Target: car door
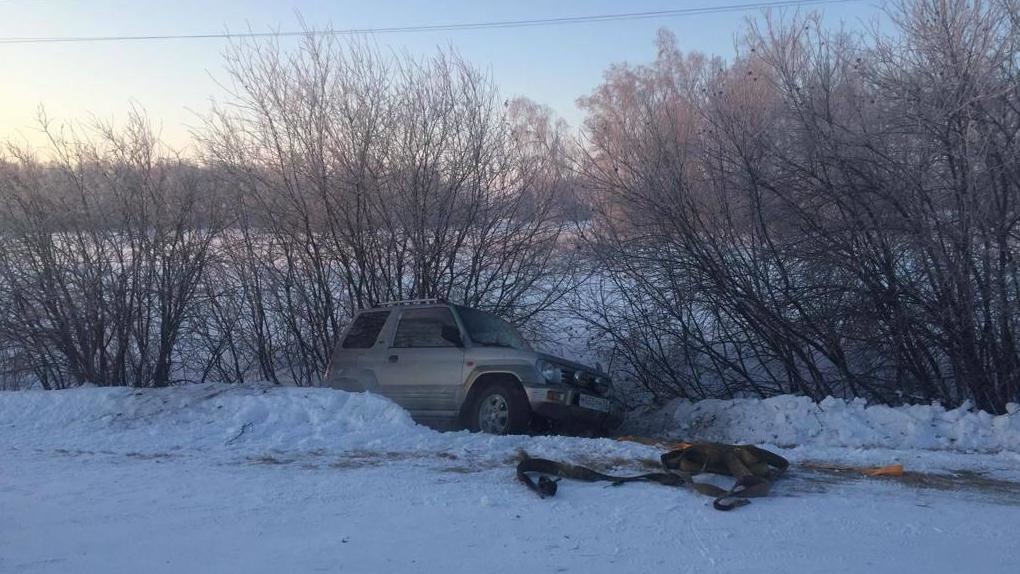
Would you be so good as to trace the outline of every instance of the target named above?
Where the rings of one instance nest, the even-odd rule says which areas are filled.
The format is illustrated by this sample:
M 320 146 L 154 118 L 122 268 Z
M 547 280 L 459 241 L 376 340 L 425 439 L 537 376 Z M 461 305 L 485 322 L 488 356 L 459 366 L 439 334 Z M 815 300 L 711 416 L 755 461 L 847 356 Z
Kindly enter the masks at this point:
M 388 331 L 392 330 L 390 308 L 360 312 L 348 329 L 343 339 L 334 352 L 327 377 L 326 385 L 350 391 L 367 391 L 384 394 L 377 381 L 377 375 L 389 366 L 386 360 L 388 349 L 386 342 Z M 391 328 L 386 328 L 389 323 Z
M 386 366 L 379 369 L 379 382 L 384 394 L 408 410 L 426 414 L 448 414 L 456 411 L 459 391 L 462 386 L 465 354 L 460 338 L 457 323 L 448 307 L 407 308 L 402 310 L 394 335 L 386 352 Z

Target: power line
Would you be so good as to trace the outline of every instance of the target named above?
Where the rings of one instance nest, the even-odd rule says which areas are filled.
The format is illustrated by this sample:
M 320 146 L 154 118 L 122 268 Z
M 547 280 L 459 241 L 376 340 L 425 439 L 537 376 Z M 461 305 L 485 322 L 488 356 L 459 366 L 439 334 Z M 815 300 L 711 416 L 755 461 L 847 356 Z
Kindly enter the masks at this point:
M 131 41 L 229 39 L 302 36 L 309 35 L 356 35 L 497 29 L 566 25 L 699 15 L 762 9 L 862 2 L 866 0 L 780 0 L 706 7 L 567 17 L 429 25 L 295 31 L 193 34 L 94 36 L 8 37 L 0 39 L 0 44 L 29 44 Z

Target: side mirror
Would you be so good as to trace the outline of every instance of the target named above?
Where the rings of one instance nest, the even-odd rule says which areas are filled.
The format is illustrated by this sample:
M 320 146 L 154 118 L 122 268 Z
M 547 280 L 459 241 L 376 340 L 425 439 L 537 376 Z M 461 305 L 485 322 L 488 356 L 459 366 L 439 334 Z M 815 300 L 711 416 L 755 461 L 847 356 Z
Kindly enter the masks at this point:
M 458 327 L 454 325 L 443 325 L 441 329 L 441 338 L 459 347 L 463 347 L 463 341 Z

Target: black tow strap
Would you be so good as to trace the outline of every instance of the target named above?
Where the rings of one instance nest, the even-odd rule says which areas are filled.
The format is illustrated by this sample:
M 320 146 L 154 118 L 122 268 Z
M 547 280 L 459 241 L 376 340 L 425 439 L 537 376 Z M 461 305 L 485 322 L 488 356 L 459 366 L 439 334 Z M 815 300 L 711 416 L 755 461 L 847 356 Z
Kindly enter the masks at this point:
M 685 478 L 680 474 L 668 472 L 650 473 L 634 476 L 612 476 L 585 467 L 538 458 L 533 458 L 524 453 L 517 467 L 517 478 L 530 489 L 535 492 L 542 498 L 556 495 L 558 480 L 551 480 L 548 475 L 591 482 L 602 481 L 608 482 L 615 486 L 628 482 L 644 481 L 655 482 L 668 486 L 682 486 L 685 482 Z M 539 473 L 538 482 L 532 479 L 529 472 Z
M 517 479 L 541 498 L 554 496 L 557 492 L 559 479 L 566 478 L 590 482 L 605 481 L 616 487 L 627 482 L 647 481 L 675 487 L 687 485 L 699 493 L 713 497 L 713 509 L 727 511 L 749 504 L 748 496 L 763 496 L 768 493 L 769 481 L 753 476 L 740 476 L 729 491 L 711 484 L 694 482 L 690 473 L 673 471 L 649 473 L 632 476 L 615 476 L 602 473 L 586 467 L 539 458 L 533 458 L 523 451 L 516 470 Z M 531 477 L 529 473 L 538 473 L 537 481 Z M 550 476 L 557 477 L 554 481 Z

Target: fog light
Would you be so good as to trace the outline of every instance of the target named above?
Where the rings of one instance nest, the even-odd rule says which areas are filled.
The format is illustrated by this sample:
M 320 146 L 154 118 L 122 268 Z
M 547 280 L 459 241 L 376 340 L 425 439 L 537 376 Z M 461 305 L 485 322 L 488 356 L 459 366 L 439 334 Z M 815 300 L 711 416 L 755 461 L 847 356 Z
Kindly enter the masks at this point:
M 547 391 L 547 400 L 555 402 L 563 402 L 565 397 L 565 393 L 556 391 Z

